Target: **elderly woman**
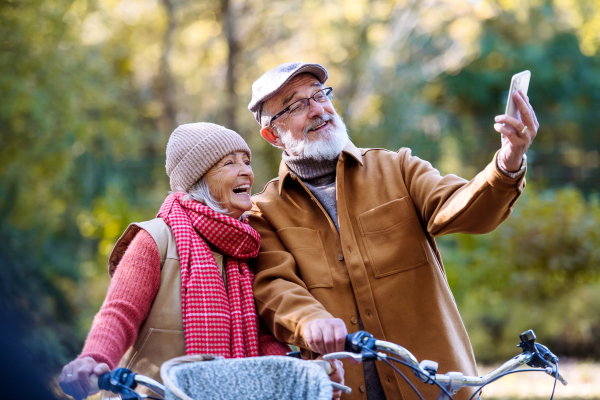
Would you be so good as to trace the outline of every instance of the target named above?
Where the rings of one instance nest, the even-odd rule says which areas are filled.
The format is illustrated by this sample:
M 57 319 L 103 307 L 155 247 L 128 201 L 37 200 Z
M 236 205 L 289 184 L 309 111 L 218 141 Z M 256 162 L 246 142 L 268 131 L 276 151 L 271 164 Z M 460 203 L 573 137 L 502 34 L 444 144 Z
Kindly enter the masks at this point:
M 173 191 L 165 200 L 155 220 L 130 225 L 119 240 L 109 258 L 110 286 L 102 308 L 95 318 L 81 355 L 63 368 L 60 384 L 64 392 L 78 399 L 87 397 L 90 386 L 89 375 L 99 375 L 117 366 L 124 367 L 159 380 L 160 365 L 165 361 L 182 355 L 211 354 L 228 358 L 251 357 L 262 355 L 284 355 L 289 349 L 259 324 L 252 294 L 253 272 L 246 261 L 258 254 L 260 237 L 243 218 L 243 214 L 251 209 L 250 191 L 254 177 L 250 166 L 251 152 L 244 140 L 235 132 L 211 123 L 196 123 L 179 126 L 172 134 L 167 145 L 166 168 Z M 331 378 L 339 382 L 343 373 L 341 363 L 337 362 L 338 372 Z

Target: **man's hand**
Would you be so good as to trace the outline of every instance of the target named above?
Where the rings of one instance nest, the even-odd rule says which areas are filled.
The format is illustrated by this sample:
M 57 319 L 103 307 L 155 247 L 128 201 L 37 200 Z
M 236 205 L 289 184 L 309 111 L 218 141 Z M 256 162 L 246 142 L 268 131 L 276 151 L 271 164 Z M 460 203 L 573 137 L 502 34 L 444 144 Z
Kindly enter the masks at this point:
M 330 318 L 326 319 L 320 319 L 314 320 L 308 323 L 304 331 L 304 337 L 307 344 L 311 351 L 324 355 L 330 353 L 344 351 L 345 340 L 347 333 L 347 329 L 343 321 L 338 318 Z
M 98 364 L 95 360 L 90 357 L 85 357 L 83 358 L 74 360 L 68 364 L 63 368 L 59 382 L 62 389 L 65 393 L 72 396 L 78 400 L 86 398 L 91 388 L 90 378 L 91 373 L 99 376 L 106 372 L 110 371 L 108 365 L 104 363 Z
M 516 119 L 507 115 L 500 115 L 495 117 L 494 129 L 502 134 L 502 146 L 498 161 L 500 167 L 508 172 L 515 172 L 520 169 L 522 158 L 531 143 L 536 136 L 539 125 L 533 109 L 529 102 L 528 97 L 520 90 L 513 94 L 513 99 L 519 111 Z M 526 127 L 527 129 L 523 132 Z

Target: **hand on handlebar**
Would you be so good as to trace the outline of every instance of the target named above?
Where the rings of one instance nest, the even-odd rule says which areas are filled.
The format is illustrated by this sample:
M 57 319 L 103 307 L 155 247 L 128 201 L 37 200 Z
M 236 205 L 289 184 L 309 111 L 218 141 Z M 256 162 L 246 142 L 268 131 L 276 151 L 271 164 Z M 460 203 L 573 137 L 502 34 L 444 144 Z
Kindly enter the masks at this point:
M 83 399 L 87 397 L 91 387 L 89 376 L 93 374 L 99 376 L 111 370 L 106 363 L 98 363 L 90 357 L 85 357 L 83 358 L 74 360 L 65 366 L 62 371 L 59 384 L 64 393 L 72 396 L 77 400 Z
M 345 372 L 343 367 L 343 363 L 339 360 L 328 360 L 328 361 L 334 371 L 329 374 L 330 381 L 344 385 L 344 376 Z M 332 400 L 336 400 L 341 398 L 342 391 L 334 388 Z M 316 360 L 323 360 L 323 356 L 319 356 Z
M 319 319 L 311 321 L 307 324 L 304 333 L 304 337 L 307 344 L 311 351 L 324 355 L 332 352 L 343 351 L 347 333 L 347 329 L 343 321 L 338 318 L 329 318 L 327 319 Z

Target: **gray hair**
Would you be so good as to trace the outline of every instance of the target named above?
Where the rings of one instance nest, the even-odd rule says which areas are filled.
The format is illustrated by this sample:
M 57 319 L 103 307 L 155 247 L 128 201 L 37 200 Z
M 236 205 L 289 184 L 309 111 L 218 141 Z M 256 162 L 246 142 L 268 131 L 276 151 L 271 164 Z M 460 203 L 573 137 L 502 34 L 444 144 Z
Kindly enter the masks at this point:
M 272 118 L 271 112 L 264 109 L 264 105 L 263 104 L 263 108 L 261 111 L 261 125 L 263 128 L 268 126 L 271 118 Z
M 191 199 L 199 202 L 207 206 L 216 212 L 227 215 L 231 213 L 221 206 L 222 202 L 215 200 L 211 193 L 206 181 L 203 176 L 197 182 L 193 184 L 187 192 L 180 190 L 176 190 L 186 193 L 185 200 Z

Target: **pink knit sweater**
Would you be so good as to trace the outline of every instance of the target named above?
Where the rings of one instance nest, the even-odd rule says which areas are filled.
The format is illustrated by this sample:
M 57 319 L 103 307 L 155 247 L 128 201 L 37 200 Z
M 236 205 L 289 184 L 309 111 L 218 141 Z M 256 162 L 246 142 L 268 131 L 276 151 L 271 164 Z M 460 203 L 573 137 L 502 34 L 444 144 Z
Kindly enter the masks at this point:
M 99 312 L 95 317 L 82 352 L 78 358 L 90 357 L 99 363 L 105 363 L 113 370 L 129 347 L 135 342 L 139 329 L 149 313 L 153 301 L 158 291 L 160 280 L 160 256 L 157 246 L 150 234 L 144 230 L 140 230 L 127 249 L 116 270 L 111 280 L 107 295 Z M 259 331 L 259 355 L 283 355 L 291 350 L 286 345 L 276 340 L 261 323 L 261 327 Z

